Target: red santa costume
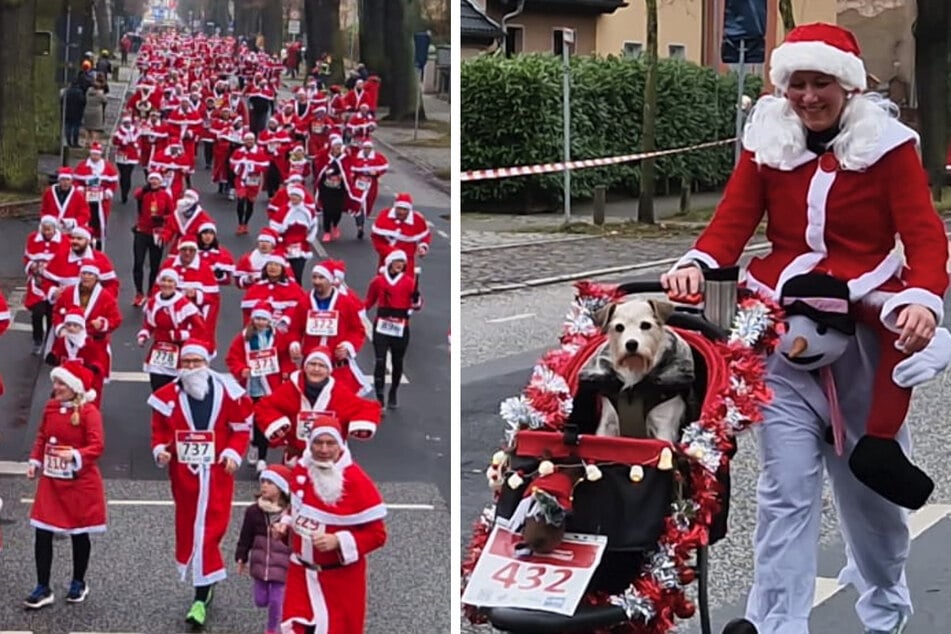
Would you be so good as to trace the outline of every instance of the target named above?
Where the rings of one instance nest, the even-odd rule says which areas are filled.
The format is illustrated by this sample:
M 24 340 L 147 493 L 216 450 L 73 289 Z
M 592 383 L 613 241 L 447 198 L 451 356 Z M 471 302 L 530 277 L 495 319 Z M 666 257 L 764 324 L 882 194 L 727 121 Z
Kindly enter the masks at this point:
M 197 306 L 180 292 L 176 291 L 167 297 L 160 292 L 151 296 L 143 308 L 143 326 L 137 334 L 137 341 L 141 348 L 151 338 L 152 342 L 146 355 L 142 370 L 155 375 L 176 376 L 180 365 L 180 350 L 182 344 L 192 338 L 201 339 L 205 336 L 206 326 Z M 178 274 L 173 270 L 162 270 L 157 279 L 169 278 L 178 283 Z
M 114 296 L 118 297 L 120 284 L 113 265 L 108 256 L 101 251 L 95 250 L 88 243 L 83 252 L 78 253 L 71 248 L 55 255 L 46 267 L 43 274 L 57 288 L 74 285 L 80 282 L 80 267 L 84 261 L 92 260 L 99 272 L 99 279 L 102 286 Z M 92 234 L 88 228 L 80 226 L 73 229 L 70 235 L 91 241 Z M 50 297 L 50 301 L 55 301 Z
M 46 403 L 35 441 L 30 453 L 29 462 L 36 470 L 38 480 L 34 503 L 30 515 L 30 524 L 35 528 L 62 534 L 102 533 L 106 531 L 107 516 L 103 481 L 97 463 L 104 450 L 104 436 L 101 415 L 98 409 L 92 402 L 95 398 L 90 372 L 78 361 L 70 361 L 51 371 L 51 379 L 60 381 L 76 393 L 76 400 L 64 402 L 52 399 Z M 69 450 L 69 458 L 57 454 L 57 450 Z
M 281 236 L 282 252 L 290 262 L 295 275 L 295 279 L 300 280 L 303 276 L 303 272 L 306 261 L 312 257 L 312 242 L 317 238 L 318 222 L 316 211 L 313 206 L 308 206 L 305 201 L 305 190 L 300 187 L 288 187 L 288 202 L 281 207 L 270 217 L 269 224 L 270 228 Z
M 245 325 L 250 318 L 251 311 L 259 302 L 264 301 L 270 305 L 274 313 L 275 321 L 281 323 L 284 328 L 289 327 L 298 307 L 305 302 L 307 295 L 300 285 L 290 276 L 286 275 L 287 261 L 283 256 L 273 253 L 265 256 L 262 268 L 261 279 L 248 287 L 241 302 L 241 306 L 244 316 Z M 268 279 L 263 270 L 270 263 L 279 264 L 284 272 L 282 280 Z
M 140 165 L 148 171 L 154 157 L 163 151 L 168 144 L 172 126 L 161 120 L 159 111 L 155 111 L 141 126 L 139 139 L 140 155 Z
M 9 309 L 7 302 L 1 291 L 0 294 L 0 335 L 4 334 L 9 327 L 12 320 L 12 316 Z M 4 385 L 0 377 L 0 396 L 2 396 L 4 392 Z
M 315 200 L 313 194 L 305 187 L 305 176 L 301 174 L 291 173 L 286 180 L 286 185 L 278 189 L 274 196 L 270 199 L 267 210 L 268 214 L 272 215 L 288 202 L 288 189 L 293 186 L 301 187 L 304 191 L 304 204 L 315 209 Z
M 389 168 L 388 161 L 385 156 L 374 149 L 372 140 L 367 139 L 362 142 L 361 149 L 353 158 L 351 165 L 351 171 L 353 175 L 353 184 L 355 197 L 358 198 L 363 213 L 368 216 L 372 215 L 379 190 L 379 180 Z
M 313 402 L 306 397 L 306 375 L 304 370 L 297 370 L 270 395 L 260 400 L 255 407 L 255 424 L 273 446 L 284 446 L 287 460 L 292 461 L 300 456 L 306 448 L 308 434 L 317 415 L 325 415 L 337 419 L 346 436 L 352 435 L 366 439 L 374 437 L 381 418 L 380 403 L 357 396 L 350 389 L 340 386 L 331 375 Z M 304 359 L 303 365 L 316 360 L 329 367 L 331 355 L 326 348 L 316 347 Z
M 244 389 L 248 390 L 250 381 L 256 378 L 263 396 L 271 394 L 298 368 L 289 355 L 290 340 L 287 334 L 271 327 L 261 336 L 256 335 L 253 326 L 249 325 L 236 334 L 229 347 L 225 362 L 230 372 Z M 270 304 L 266 302 L 260 302 L 251 310 L 251 319 L 259 318 L 266 319 L 272 324 L 273 314 Z M 252 398 L 260 395 L 248 393 Z
M 211 267 L 219 286 L 229 286 L 232 282 L 235 270 L 235 262 L 233 256 L 229 250 L 218 242 L 216 226 L 212 223 L 206 223 L 198 227 L 198 256 Z M 210 234 L 210 242 L 205 243 L 205 236 Z
M 164 185 L 168 190 L 173 200 L 178 201 L 184 193 L 186 184 L 186 175 L 193 173 L 193 162 L 185 153 L 184 147 L 179 137 L 173 136 L 167 146 L 154 154 L 149 166 L 149 172 L 156 171 L 163 175 Z
M 226 109 L 220 112 L 218 116 L 214 118 L 211 124 L 210 133 L 214 138 L 212 169 L 212 180 L 220 186 L 227 183 L 229 175 L 229 160 L 233 145 L 240 143 L 241 130 L 240 123 L 235 127 L 237 120 L 232 118 L 232 112 Z
M 412 197 L 407 193 L 399 193 L 392 208 L 380 213 L 373 225 L 371 232 L 373 245 L 378 254 L 379 266 L 383 266 L 385 258 L 391 250 L 398 249 L 406 253 L 408 259 L 407 270 L 412 273 L 417 271 L 415 259 L 417 255 L 423 256 L 427 253 L 432 240 L 432 235 L 427 221 L 421 213 L 412 209 L 413 205 Z M 399 212 L 401 208 L 407 212 L 402 219 Z
M 48 187 L 41 200 L 40 216 L 56 216 L 61 228 L 68 230 L 78 225 L 87 226 L 91 217 L 90 210 L 85 198 L 85 193 L 82 188 L 74 185 L 72 169 L 63 167 L 58 170 L 58 184 Z
M 153 411 L 151 443 L 153 456 L 158 461 L 163 453 L 171 454 L 168 466 L 171 489 L 175 505 L 175 559 L 183 582 L 191 571 L 194 586 L 211 585 L 226 578 L 226 571 L 220 548 L 230 522 L 234 483 L 233 474 L 226 472 L 225 459 L 239 466 L 250 442 L 252 406 L 249 398 L 231 377 L 203 368 L 208 380 L 206 394 L 197 401 L 211 400 L 210 413 L 202 419 L 199 411 L 193 410 L 185 377 L 180 377 L 151 395 L 147 401 Z M 210 353 L 206 347 L 196 342 L 183 346 L 182 356 L 195 354 L 209 361 Z
M 253 213 L 253 207 L 263 185 L 266 172 L 270 164 L 270 160 L 264 149 L 255 143 L 255 135 L 251 132 L 246 132 L 243 138 L 244 144 L 235 149 L 231 155 L 230 164 L 235 177 L 235 187 L 237 199 L 238 235 L 245 235 L 248 231 L 247 225 Z
M 50 261 L 56 256 L 67 257 L 70 249 L 69 242 L 58 228 L 58 220 L 53 216 L 43 216 L 40 221 L 40 229 L 29 234 L 26 241 L 23 258 L 24 270 L 27 276 L 26 288 L 24 296 L 24 307 L 30 309 L 38 303 L 46 300 L 53 282 L 44 276 L 43 272 Z M 43 232 L 44 226 L 47 227 L 48 237 Z
M 54 330 L 54 341 L 47 361 L 60 366 L 70 361 L 77 361 L 91 372 L 91 387 L 97 392 L 92 404 L 101 409 L 104 381 L 110 366 L 109 353 L 105 346 L 97 345 L 91 338 L 87 329 L 87 321 L 81 307 L 72 307 Z M 80 327 L 79 332 L 72 332 L 72 327 Z
M 166 218 L 161 238 L 169 249 L 169 253 L 177 253 L 178 243 L 183 239 L 198 240 L 198 228 L 209 223 L 214 224 L 213 218 L 200 206 L 198 193 L 193 190 L 188 190 L 182 198 L 177 203 L 175 212 Z
M 143 120 L 148 118 L 151 112 L 160 110 L 161 104 L 161 94 L 152 83 L 143 80 L 138 86 L 136 91 L 131 97 L 128 102 L 127 107 L 136 119 Z
M 103 158 L 103 149 L 101 144 L 93 143 L 89 149 L 89 157 L 78 164 L 74 171 L 74 179 L 82 184 L 87 204 L 90 210 L 91 217 L 90 224 L 100 248 L 104 248 L 109 216 L 113 198 L 118 187 L 119 175 L 115 166 Z
M 140 163 L 140 149 L 139 140 L 141 133 L 139 127 L 134 124 L 133 119 L 129 116 L 124 116 L 122 120 L 122 125 L 118 126 L 112 138 L 112 144 L 116 149 L 116 162 L 121 165 L 136 165 Z
M 246 289 L 261 279 L 261 272 L 268 257 L 272 255 L 281 255 L 277 248 L 280 238 L 272 229 L 265 227 L 260 231 L 257 240 L 258 245 L 256 249 L 242 255 L 235 266 L 235 280 L 237 288 Z M 295 279 L 289 265 L 285 270 L 290 279 Z
M 294 355 L 319 345 L 334 351 L 341 346 L 346 352 L 346 358 L 342 360 L 335 359 L 333 365 L 333 375 L 340 385 L 358 394 L 367 393 L 372 387 L 357 363 L 357 355 L 367 339 L 366 329 L 360 315 L 364 307 L 351 296 L 345 295 L 332 286 L 327 298 L 318 298 L 316 289 L 306 294 L 306 299 L 298 304 L 290 328 L 294 342 L 291 349 Z M 313 266 L 312 276 L 320 276 L 333 283 L 335 274 L 322 263 Z
M 307 119 L 304 133 L 307 137 L 307 154 L 313 157 L 320 156 L 329 152 L 330 138 L 335 135 L 341 135 L 342 131 L 336 121 L 328 115 L 327 106 L 316 106 L 313 115 Z
M 292 552 L 285 590 L 282 631 L 300 634 L 310 625 L 319 634 L 351 634 L 364 631 L 367 599 L 367 555 L 383 546 L 388 538 L 384 520 L 387 508 L 375 484 L 360 466 L 354 463 L 339 426 L 332 420 L 322 419 L 307 438 L 309 442 L 326 435 L 332 436 L 343 451 L 332 466 L 317 462 L 309 448 L 292 472 L 291 491 L 291 514 L 281 520 L 288 528 Z M 338 546 L 331 550 L 316 547 L 315 542 L 322 535 L 333 535 Z
M 220 288 L 213 269 L 197 252 L 197 241 L 187 238 L 178 243 L 179 253 L 166 259 L 161 265 L 160 270 L 175 270 L 179 279 L 177 288 L 197 306 L 206 326 L 204 339 L 212 343 L 212 353 L 216 351 L 216 331 L 221 303 Z M 181 249 L 194 249 L 195 253 L 186 265 L 182 256 Z M 155 293 L 157 289 L 152 289 L 151 293 Z

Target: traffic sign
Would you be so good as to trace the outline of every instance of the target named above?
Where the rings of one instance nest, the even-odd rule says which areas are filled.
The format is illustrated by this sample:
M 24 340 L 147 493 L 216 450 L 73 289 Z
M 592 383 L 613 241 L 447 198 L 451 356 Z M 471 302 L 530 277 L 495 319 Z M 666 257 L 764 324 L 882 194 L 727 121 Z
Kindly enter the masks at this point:
M 292 35 L 296 35 L 300 34 L 300 21 L 292 19 L 288 21 L 288 33 Z
M 295 21 L 300 20 L 300 14 L 298 10 L 294 9 L 289 12 L 289 19 Z

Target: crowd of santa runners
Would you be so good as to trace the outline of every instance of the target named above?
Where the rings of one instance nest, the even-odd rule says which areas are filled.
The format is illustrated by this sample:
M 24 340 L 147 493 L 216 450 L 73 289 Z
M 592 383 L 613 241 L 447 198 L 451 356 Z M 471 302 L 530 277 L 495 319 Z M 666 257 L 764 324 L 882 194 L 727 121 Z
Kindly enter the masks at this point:
M 361 632 L 365 617 L 366 555 L 386 542 L 385 506 L 376 487 L 349 455 L 349 439 L 371 440 L 387 408 L 396 409 L 412 313 L 421 309 L 419 266 L 431 243 L 430 228 L 407 192 L 376 204 L 388 161 L 373 144 L 379 79 L 371 76 L 349 90 L 308 79 L 287 91 L 280 62 L 233 39 L 167 33 L 146 38 L 136 59 L 137 73 L 110 144 L 90 144 L 87 158 L 61 170 L 42 198 L 40 225 L 27 237 L 23 257 L 26 288 L 22 306 L 32 314 L 33 352 L 51 365 L 53 386 L 30 457 L 29 477 L 39 481 L 30 521 L 35 530 L 38 585 L 25 601 L 29 609 L 40 609 L 56 600 L 50 577 L 54 533 L 71 535 L 74 567 L 65 601 L 81 603 L 90 591 L 85 575 L 91 549 L 89 534 L 105 531 L 107 522 L 102 479 L 96 464 L 107 443 L 99 407 L 108 398 L 113 346 L 123 320 L 141 324 L 132 342 L 140 347 L 150 389 L 141 392 L 151 409 L 151 455 L 168 473 L 175 509 L 175 558 L 182 581 L 190 578 L 196 593 L 185 620 L 204 627 L 216 584 L 227 576 L 222 541 L 230 522 L 235 473 L 245 461 L 260 474 L 261 492 L 246 514 L 234 561 L 254 578 L 254 602 L 268 611 L 266 632 Z M 316 244 L 342 240 L 340 222 L 352 217 L 357 241 L 370 223 L 366 253 L 379 269 L 362 297 L 345 283 L 347 262 L 317 256 Z M 117 271 L 108 232 L 111 213 L 134 215 L 132 271 Z M 251 234 L 246 253 L 232 253 L 220 242 L 219 219 L 205 207 L 214 198 L 234 200 L 238 235 Z M 219 332 L 219 315 L 240 309 L 243 320 L 238 332 Z M 376 362 L 368 377 L 357 363 L 358 352 L 370 345 Z M 214 191 L 198 191 L 194 174 L 208 169 Z M 0 334 L 10 323 L 10 310 L 0 296 Z M 119 290 L 131 278 L 135 294 L 122 303 Z M 241 290 L 240 306 L 221 290 L 229 285 Z M 228 371 L 209 368 L 217 358 Z M 387 354 L 391 365 L 387 391 Z

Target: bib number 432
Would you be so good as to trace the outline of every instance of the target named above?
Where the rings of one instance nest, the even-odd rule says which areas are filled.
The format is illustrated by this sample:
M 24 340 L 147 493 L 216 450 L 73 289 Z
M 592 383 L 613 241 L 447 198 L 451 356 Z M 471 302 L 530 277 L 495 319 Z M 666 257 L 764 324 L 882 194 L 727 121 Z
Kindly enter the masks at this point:
M 572 578 L 573 570 L 566 568 L 551 568 L 544 566 L 525 564 L 518 562 L 508 562 L 493 573 L 490 578 L 498 583 L 506 590 L 515 587 L 519 590 L 528 591 L 538 589 L 546 593 L 566 593 L 565 584 Z

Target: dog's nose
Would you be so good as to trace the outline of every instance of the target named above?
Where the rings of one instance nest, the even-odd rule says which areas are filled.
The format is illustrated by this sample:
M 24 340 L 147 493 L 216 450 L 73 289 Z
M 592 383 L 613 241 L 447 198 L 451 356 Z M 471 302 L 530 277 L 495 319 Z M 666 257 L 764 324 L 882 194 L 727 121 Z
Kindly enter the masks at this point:
M 628 352 L 633 353 L 637 351 L 638 345 L 637 340 L 631 339 L 626 341 L 625 347 Z

